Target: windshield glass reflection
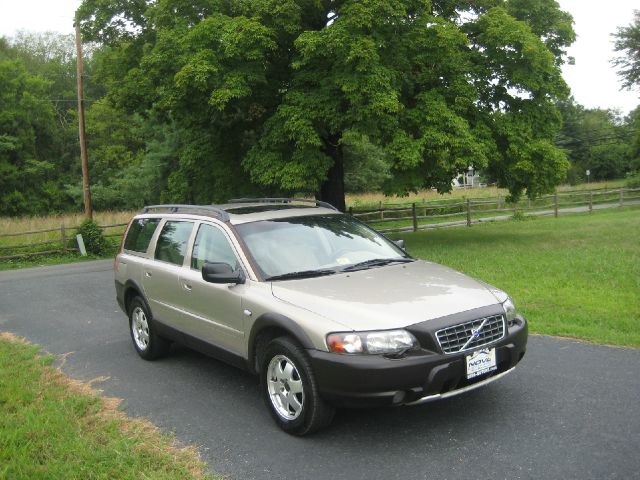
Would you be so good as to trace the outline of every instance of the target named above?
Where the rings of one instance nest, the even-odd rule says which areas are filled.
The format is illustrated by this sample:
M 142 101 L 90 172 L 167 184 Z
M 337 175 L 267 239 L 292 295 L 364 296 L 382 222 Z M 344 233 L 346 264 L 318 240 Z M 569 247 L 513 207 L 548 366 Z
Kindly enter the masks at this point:
M 371 268 L 385 264 L 385 262 L 370 262 L 374 260 L 405 259 L 411 258 L 394 244 L 365 225 L 346 215 L 328 215 L 324 216 L 306 216 L 254 222 L 238 225 L 237 230 L 243 239 L 265 278 L 281 276 L 304 271 L 304 277 L 314 276 L 310 272 L 317 270 L 326 274 L 328 270 L 340 271 L 356 264 L 364 264 Z

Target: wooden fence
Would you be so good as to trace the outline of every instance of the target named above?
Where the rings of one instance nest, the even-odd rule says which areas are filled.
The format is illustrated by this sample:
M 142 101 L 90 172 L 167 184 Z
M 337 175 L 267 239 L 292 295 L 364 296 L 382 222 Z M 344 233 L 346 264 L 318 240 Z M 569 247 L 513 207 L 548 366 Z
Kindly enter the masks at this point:
M 75 236 L 78 226 L 72 227 L 61 225 L 60 227 L 23 232 L 11 233 L 4 233 L 0 234 L 0 239 L 9 238 L 15 238 L 19 239 L 23 237 L 28 239 L 19 243 L 4 245 L 0 245 L 0 261 L 20 258 L 30 256 L 34 256 L 56 254 L 65 254 L 71 251 L 78 251 L 78 248 L 70 246 L 75 244 Z M 123 231 L 127 224 L 100 225 L 106 238 L 122 236 Z M 28 241 L 29 237 L 40 237 L 40 239 L 35 241 Z M 117 228 L 120 230 L 109 234 L 109 231 Z M 3 254 L 7 252 L 12 252 L 9 254 Z
M 595 208 L 614 207 L 640 203 L 640 188 L 620 188 L 618 189 L 597 189 L 586 191 L 574 191 L 557 193 L 532 200 L 525 200 L 515 203 L 509 203 L 502 197 L 473 198 L 429 201 L 411 203 L 379 204 L 378 208 L 364 210 L 351 207 L 349 213 L 384 233 L 412 231 L 451 226 L 466 225 L 488 221 L 508 219 L 514 216 L 541 215 L 555 215 L 575 211 L 591 211 Z M 0 242 L 9 237 L 19 239 L 18 243 L 0 245 L 0 261 L 30 256 L 63 253 L 79 250 L 69 245 L 75 245 L 75 232 L 78 227 L 61 227 L 24 232 L 0 234 Z M 121 237 L 126 223 L 108 225 L 101 225 L 105 237 Z M 28 241 L 34 237 L 41 237 L 33 241 Z
M 378 208 L 364 210 L 351 207 L 348 213 L 384 233 L 391 232 L 415 231 L 434 228 L 464 225 L 468 226 L 485 221 L 502 220 L 519 216 L 542 215 L 553 215 L 557 217 L 560 213 L 583 211 L 591 212 L 595 208 L 606 208 L 640 203 L 640 188 L 630 188 L 608 189 L 603 188 L 584 191 L 575 191 L 559 192 L 532 200 L 526 199 L 511 204 L 502 197 L 473 198 L 429 201 L 399 204 L 379 204 Z

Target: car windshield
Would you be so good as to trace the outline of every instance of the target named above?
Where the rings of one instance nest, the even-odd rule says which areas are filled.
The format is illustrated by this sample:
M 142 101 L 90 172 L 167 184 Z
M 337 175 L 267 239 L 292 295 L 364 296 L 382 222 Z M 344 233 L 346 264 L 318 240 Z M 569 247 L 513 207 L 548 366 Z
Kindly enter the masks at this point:
M 237 225 L 237 230 L 259 267 L 264 278 L 268 280 L 309 277 L 319 275 L 325 275 L 349 269 L 371 268 L 389 263 L 410 261 L 410 257 L 392 242 L 350 216 L 333 214 L 294 217 L 253 222 Z

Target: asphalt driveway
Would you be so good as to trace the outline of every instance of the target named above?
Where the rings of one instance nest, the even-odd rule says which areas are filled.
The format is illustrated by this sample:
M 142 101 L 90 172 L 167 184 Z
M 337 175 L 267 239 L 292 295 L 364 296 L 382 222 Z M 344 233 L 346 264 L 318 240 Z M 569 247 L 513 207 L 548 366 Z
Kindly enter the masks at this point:
M 152 363 L 139 359 L 130 343 L 125 317 L 115 301 L 111 260 L 0 273 L 0 329 L 26 337 L 54 354 L 69 353 L 62 369 L 72 377 L 87 380 L 102 376 L 109 378 L 98 385 L 107 395 L 124 398 L 123 407 L 129 415 L 146 417 L 167 431 L 173 431 L 181 441 L 201 446 L 202 455 L 214 471 L 235 479 L 464 479 L 468 478 L 497 479 L 577 479 L 640 478 L 640 350 L 604 347 L 546 337 L 531 336 L 526 357 L 512 374 L 486 388 L 451 399 L 415 407 L 374 410 L 340 410 L 332 427 L 313 436 L 300 439 L 286 435 L 275 426 L 258 396 L 257 381 L 246 373 L 178 346 L 168 358 Z

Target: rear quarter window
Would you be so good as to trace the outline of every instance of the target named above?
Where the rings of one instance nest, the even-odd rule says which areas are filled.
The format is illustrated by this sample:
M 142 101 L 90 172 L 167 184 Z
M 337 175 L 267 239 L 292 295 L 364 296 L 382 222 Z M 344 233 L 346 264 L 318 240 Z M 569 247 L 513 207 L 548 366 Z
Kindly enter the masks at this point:
M 140 218 L 134 220 L 129 228 L 124 244 L 124 249 L 144 253 L 147 251 L 150 242 L 157 227 L 160 222 L 160 218 Z

